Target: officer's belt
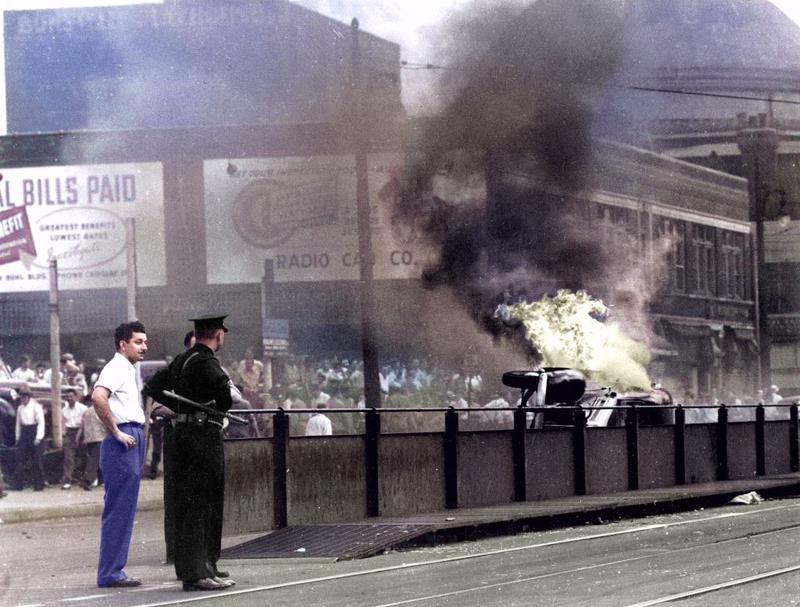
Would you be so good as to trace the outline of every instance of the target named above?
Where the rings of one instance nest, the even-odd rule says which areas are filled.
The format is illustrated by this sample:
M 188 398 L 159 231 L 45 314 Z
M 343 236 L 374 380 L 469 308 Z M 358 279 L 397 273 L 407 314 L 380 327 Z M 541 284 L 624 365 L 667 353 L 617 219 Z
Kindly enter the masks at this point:
M 221 421 L 210 418 L 207 413 L 200 411 L 201 412 L 189 413 L 180 413 L 176 415 L 175 420 L 176 423 L 196 424 L 201 425 L 205 423 L 210 423 L 223 428 L 223 425 Z

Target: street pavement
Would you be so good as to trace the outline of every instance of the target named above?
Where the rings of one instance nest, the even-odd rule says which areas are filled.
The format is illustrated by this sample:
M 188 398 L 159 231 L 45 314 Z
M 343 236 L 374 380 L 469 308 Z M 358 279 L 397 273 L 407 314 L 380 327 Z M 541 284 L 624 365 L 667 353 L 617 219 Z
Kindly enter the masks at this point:
M 603 524 L 594 524 L 385 554 L 368 559 L 338 562 L 331 559 L 227 560 L 220 562 L 239 583 L 230 590 L 210 593 L 183 593 L 171 567 L 163 564 L 162 512 L 149 510 L 138 513 L 127 572 L 144 580 L 144 586 L 132 590 L 98 589 L 94 584 L 99 524 L 95 516 L 0 524 L 0 606 L 151 607 L 199 602 L 227 606 L 371 606 L 418 605 L 428 607 L 513 606 L 641 607 L 671 603 L 694 606 L 727 607 L 734 605 L 784 606 L 800 604 L 800 570 L 795 551 L 800 537 L 800 499 L 786 498 L 753 505 L 726 506 Z M 225 546 L 245 539 L 228 537 Z
M 739 481 L 567 499 L 492 508 L 452 510 L 442 514 L 451 526 L 462 518 L 472 527 L 496 525 L 498 518 L 520 518 L 519 507 L 542 511 L 535 516 L 552 517 L 543 510 L 584 511 L 583 523 L 558 529 L 413 550 L 397 551 L 364 560 L 337 562 L 332 558 L 253 559 L 223 560 L 221 564 L 239 584 L 221 593 L 183 593 L 172 567 L 164 563 L 162 480 L 143 480 L 127 570 L 128 574 L 143 579 L 143 587 L 126 590 L 96 588 L 95 576 L 103 498 L 102 487 L 89 491 L 51 487 L 42 492 L 11 492 L 0 503 L 0 606 L 157 606 L 202 601 L 223 605 L 323 605 L 504 605 L 599 605 L 644 607 L 678 599 L 688 605 L 800 605 L 800 567 L 796 562 L 796 545 L 800 538 L 800 499 L 789 498 L 748 506 L 698 507 L 696 498 L 691 509 L 683 513 L 611 522 L 596 513 L 618 509 L 630 499 L 663 500 L 661 512 L 668 512 L 670 501 L 686 500 L 688 494 L 726 493 L 758 485 L 784 487 L 783 495 L 798 490 L 795 474 L 785 478 Z M 262 534 L 224 537 L 224 549 Z
M 0 499 L 0 521 L 5 524 L 37 520 L 56 519 L 63 517 L 98 516 L 102 513 L 104 491 L 101 485 L 88 492 L 75 484 L 68 490 L 61 489 L 61 485 L 47 486 L 44 491 L 36 492 L 29 488 L 22 491 L 8 491 L 7 497 Z M 142 479 L 138 504 L 138 511 L 163 509 L 163 483 L 161 477 L 153 480 Z

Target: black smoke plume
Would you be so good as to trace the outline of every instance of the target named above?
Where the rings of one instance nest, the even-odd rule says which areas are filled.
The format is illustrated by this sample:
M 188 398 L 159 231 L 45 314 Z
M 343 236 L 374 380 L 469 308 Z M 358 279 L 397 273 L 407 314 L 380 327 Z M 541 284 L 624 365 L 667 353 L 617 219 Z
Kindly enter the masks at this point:
M 577 201 L 592 154 L 592 124 L 600 84 L 612 76 L 621 57 L 623 3 L 599 0 L 541 0 L 525 5 L 492 6 L 484 11 L 471 7 L 452 24 L 452 33 L 442 41 L 449 58 L 442 82 L 443 111 L 426 125 L 413 148 L 417 153 L 404 177 L 403 190 L 394 219 L 415 224 L 438 253 L 438 260 L 425 270 L 424 280 L 429 287 L 448 287 L 480 327 L 496 337 L 507 331 L 492 314 L 499 303 L 536 298 L 556 288 L 583 289 L 608 297 L 608 287 L 625 268 L 621 247 L 606 248 L 602 235 L 588 233 L 580 217 L 587 207 Z M 536 355 L 527 344 L 515 337 L 511 340 L 520 352 Z M 482 196 L 464 194 L 470 184 L 482 183 Z

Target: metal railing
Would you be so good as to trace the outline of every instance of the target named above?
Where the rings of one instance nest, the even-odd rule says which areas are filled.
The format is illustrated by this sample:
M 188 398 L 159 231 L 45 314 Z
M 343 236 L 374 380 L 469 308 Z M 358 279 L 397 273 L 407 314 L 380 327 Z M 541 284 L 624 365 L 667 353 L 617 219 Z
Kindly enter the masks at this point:
M 237 409 L 231 411 L 241 415 L 272 416 L 273 431 L 272 435 L 273 509 L 275 528 L 285 527 L 288 520 L 288 484 L 289 419 L 291 415 L 336 414 L 355 414 L 364 416 L 364 456 L 366 492 L 366 514 L 370 517 L 379 516 L 379 448 L 381 437 L 390 435 L 381 432 L 381 415 L 411 413 L 444 414 L 443 459 L 445 508 L 459 508 L 459 437 L 462 413 L 509 411 L 513 415 L 513 428 L 500 430 L 511 433 L 514 501 L 528 501 L 528 433 L 545 432 L 549 428 L 531 429 L 529 415 L 551 412 L 555 409 L 572 412 L 572 426 L 560 430 L 571 432 L 574 467 L 574 486 L 576 495 L 587 495 L 587 432 L 592 430 L 587 424 L 586 412 L 604 409 L 625 410 L 624 426 L 628 476 L 627 485 L 630 490 L 640 489 L 641 474 L 640 415 L 644 410 L 663 409 L 674 410 L 674 423 L 665 426 L 673 428 L 674 460 L 674 478 L 677 485 L 687 484 L 686 413 L 688 409 L 713 409 L 717 411 L 715 444 L 716 458 L 716 480 L 730 480 L 729 413 L 730 409 L 755 409 L 755 448 L 756 476 L 765 476 L 767 467 L 766 408 L 789 409 L 790 472 L 800 472 L 800 448 L 798 442 L 798 404 L 773 405 L 684 405 L 662 406 L 625 405 L 611 407 L 541 407 L 473 408 L 441 407 L 437 408 L 301 409 Z

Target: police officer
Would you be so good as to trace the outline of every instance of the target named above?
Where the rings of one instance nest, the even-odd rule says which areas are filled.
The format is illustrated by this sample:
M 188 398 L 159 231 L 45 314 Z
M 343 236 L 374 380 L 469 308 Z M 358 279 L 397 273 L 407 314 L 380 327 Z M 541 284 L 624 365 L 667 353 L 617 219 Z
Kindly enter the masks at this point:
M 231 408 L 231 383 L 215 354 L 223 344 L 228 329 L 222 324 L 227 315 L 212 314 L 189 319 L 194 322 L 195 344 L 177 356 L 169 366 L 155 374 L 145 387 L 145 393 L 175 411 L 174 446 L 172 473 L 174 489 L 175 511 L 174 558 L 177 577 L 182 581 L 184 590 L 220 590 L 233 585 L 227 574 L 216 569 L 221 549 L 224 491 L 224 461 L 222 431 L 222 414 Z M 179 395 L 199 403 L 214 401 L 213 407 L 220 412 L 219 416 L 200 411 L 180 402 L 171 401 L 161 393 L 165 390 L 173 391 Z

